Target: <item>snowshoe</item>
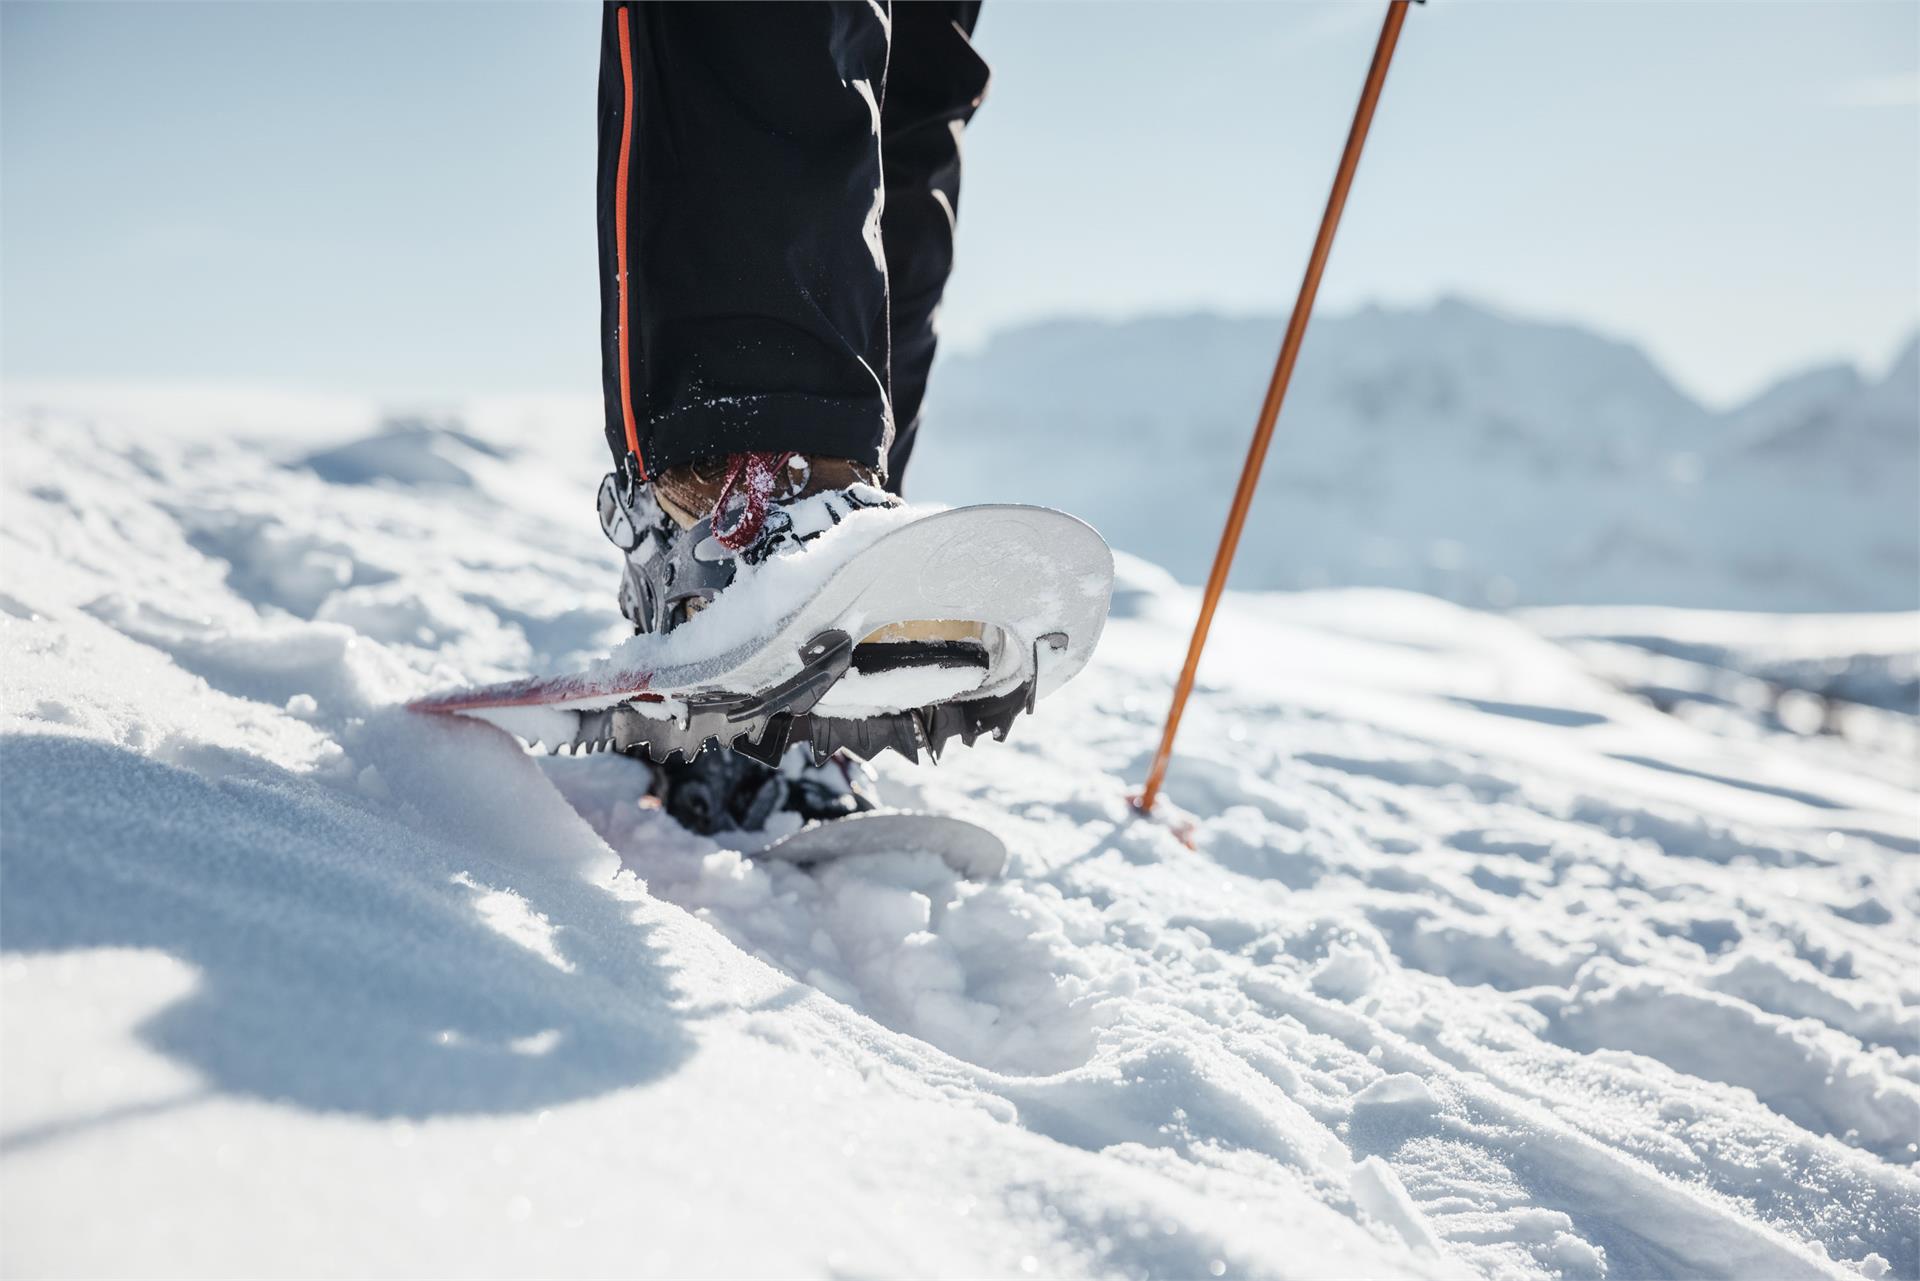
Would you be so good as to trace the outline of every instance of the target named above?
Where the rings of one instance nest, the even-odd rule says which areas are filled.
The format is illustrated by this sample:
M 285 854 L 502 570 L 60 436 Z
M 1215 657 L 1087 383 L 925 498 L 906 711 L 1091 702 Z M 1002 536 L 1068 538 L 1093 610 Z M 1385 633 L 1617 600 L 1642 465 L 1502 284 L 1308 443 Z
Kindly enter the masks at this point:
M 743 455 L 732 463 L 710 509 L 690 522 L 670 484 L 631 485 L 616 473 L 602 483 L 599 506 L 603 530 L 627 554 L 620 603 L 639 633 L 587 670 L 443 694 L 414 703 L 415 710 L 463 714 L 490 721 L 555 753 L 617 749 L 663 764 L 691 761 L 714 744 L 774 767 L 797 745 L 818 765 L 843 752 L 866 760 L 890 748 L 916 761 L 923 750 L 936 757 L 952 739 L 1005 738 L 1015 718 L 1084 667 L 1104 626 L 1112 584 L 1112 555 L 1096 532 L 1070 515 L 1038 507 L 991 505 L 942 510 L 907 507 L 859 474 L 809 464 L 797 472 L 789 455 Z

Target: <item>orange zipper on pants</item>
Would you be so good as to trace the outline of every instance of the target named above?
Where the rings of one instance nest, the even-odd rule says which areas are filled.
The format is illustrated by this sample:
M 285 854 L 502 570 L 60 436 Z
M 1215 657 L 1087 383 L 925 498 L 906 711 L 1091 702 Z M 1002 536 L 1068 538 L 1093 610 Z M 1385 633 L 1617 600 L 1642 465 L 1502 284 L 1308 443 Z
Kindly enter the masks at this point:
M 617 27 L 624 95 L 620 149 L 618 156 L 615 201 L 615 246 L 618 310 L 618 351 L 621 404 L 627 445 L 639 468 L 638 480 L 646 478 L 646 468 L 641 454 L 633 405 L 629 351 L 630 310 L 627 251 L 628 239 L 628 190 L 635 96 L 629 8 L 623 5 L 617 11 Z

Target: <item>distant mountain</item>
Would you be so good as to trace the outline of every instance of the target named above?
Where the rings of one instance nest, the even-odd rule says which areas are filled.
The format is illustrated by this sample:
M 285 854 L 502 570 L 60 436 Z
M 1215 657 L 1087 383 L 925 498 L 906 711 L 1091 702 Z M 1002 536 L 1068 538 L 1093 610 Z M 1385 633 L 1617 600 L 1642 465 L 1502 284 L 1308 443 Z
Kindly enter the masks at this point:
M 1728 414 L 1722 445 L 1730 448 L 1761 447 L 1796 428 L 1799 424 L 1856 400 L 1869 384 L 1860 371 L 1850 364 L 1825 364 L 1782 378 Z
M 1884 379 L 1872 384 L 1850 366 L 1829 366 L 1784 380 L 1729 415 L 1733 429 L 1729 434 L 1745 448 L 1758 453 L 1845 457 L 1862 466 L 1883 464 L 1886 452 L 1911 452 L 1920 446 L 1920 434 L 1914 430 L 1916 401 L 1920 401 L 1920 335 L 1915 335 Z
M 1527 320 L 1452 298 L 1420 310 L 1374 308 L 1318 318 L 1310 331 L 1235 571 L 1242 587 L 1408 586 L 1474 604 L 1642 603 L 1773 610 L 1859 610 L 1920 607 L 1920 357 L 1913 346 L 1884 380 L 1835 366 L 1793 376 L 1730 413 L 1712 413 L 1681 392 L 1639 348 L 1572 325 Z M 908 479 L 911 495 L 953 501 L 1040 501 L 1086 515 L 1118 545 L 1152 557 L 1189 582 L 1204 579 L 1285 320 L 1189 315 L 1120 322 L 1056 320 L 1000 334 L 978 353 L 947 359 L 935 378 L 927 437 Z

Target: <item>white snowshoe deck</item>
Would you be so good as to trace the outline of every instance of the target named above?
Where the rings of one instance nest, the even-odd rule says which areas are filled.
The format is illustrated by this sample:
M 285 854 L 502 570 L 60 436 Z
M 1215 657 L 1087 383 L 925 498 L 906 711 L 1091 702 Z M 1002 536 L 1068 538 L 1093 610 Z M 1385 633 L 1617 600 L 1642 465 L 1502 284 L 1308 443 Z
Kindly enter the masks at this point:
M 950 737 L 1004 736 L 1013 718 L 1078 672 L 1090 658 L 1107 616 L 1113 575 L 1111 551 L 1091 526 L 1061 512 L 1032 506 L 984 505 L 928 513 L 881 509 L 852 516 L 802 551 L 747 568 L 722 597 L 673 633 L 635 636 L 590 669 L 440 694 L 409 705 L 416 711 L 461 714 L 489 721 L 551 751 L 641 750 L 654 759 L 691 758 L 711 742 L 773 761 L 793 743 L 808 742 L 819 759 L 841 749 L 865 757 L 891 747 L 915 758 L 922 747 L 936 754 Z M 976 686 L 955 698 L 918 707 L 875 708 L 873 716 L 812 715 L 817 702 L 847 674 L 855 641 L 885 626 L 928 620 L 963 620 L 985 624 L 988 668 Z M 767 617 L 768 602 L 792 602 L 783 616 Z

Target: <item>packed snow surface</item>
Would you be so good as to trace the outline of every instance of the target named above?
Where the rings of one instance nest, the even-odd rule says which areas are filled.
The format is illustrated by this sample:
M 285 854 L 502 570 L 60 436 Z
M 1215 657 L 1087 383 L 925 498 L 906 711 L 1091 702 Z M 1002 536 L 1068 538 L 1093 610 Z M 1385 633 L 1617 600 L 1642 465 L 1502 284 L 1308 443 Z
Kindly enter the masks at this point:
M 1192 617 L 1192 593 L 1128 558 L 1096 662 L 1000 744 L 952 749 L 941 765 L 878 764 L 887 798 L 980 822 L 1010 846 L 1005 878 L 970 882 L 926 854 L 855 857 L 810 871 L 756 863 L 637 804 L 644 771 L 625 757 L 539 758 L 488 725 L 407 715 L 396 704 L 441 686 L 581 666 L 619 639 L 613 555 L 593 525 L 596 427 L 524 410 L 343 440 L 266 421 L 216 439 L 49 411 L 8 418 L 0 532 L 0 679 L 5 712 L 0 915 L 0 1269 L 9 1275 L 1496 1277 L 1920 1276 L 1920 943 L 1911 651 L 1916 619 L 1802 618 L 1770 648 L 1777 619 L 1598 611 L 1507 618 L 1389 589 L 1228 596 L 1184 727 L 1162 822 L 1130 815 Z M 1851 671 L 1887 695 L 1855 703 L 1800 676 Z

